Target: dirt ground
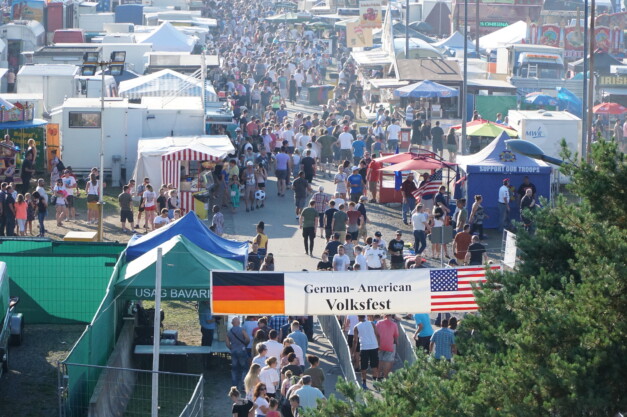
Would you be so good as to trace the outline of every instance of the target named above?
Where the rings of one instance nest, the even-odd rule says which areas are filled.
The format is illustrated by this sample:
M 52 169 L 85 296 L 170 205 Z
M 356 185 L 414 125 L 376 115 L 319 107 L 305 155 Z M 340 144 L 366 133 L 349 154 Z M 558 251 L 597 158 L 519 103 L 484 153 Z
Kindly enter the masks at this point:
M 0 380 L 0 416 L 31 417 L 56 416 L 58 408 L 57 389 L 58 384 L 57 361 L 63 361 L 84 330 L 85 325 L 30 325 L 26 324 L 23 342 L 22 346 L 12 346 L 9 351 L 10 359 L 10 371 Z

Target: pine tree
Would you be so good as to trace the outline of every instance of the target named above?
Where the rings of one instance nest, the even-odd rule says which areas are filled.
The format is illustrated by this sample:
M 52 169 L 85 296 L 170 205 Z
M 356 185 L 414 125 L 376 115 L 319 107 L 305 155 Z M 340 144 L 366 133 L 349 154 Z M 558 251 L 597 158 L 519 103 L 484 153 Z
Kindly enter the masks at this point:
M 533 213 L 537 230 L 533 237 L 519 231 L 517 240 L 522 262 L 516 271 L 502 274 L 490 274 L 488 281 L 477 293 L 481 314 L 469 316 L 461 322 L 457 342 L 462 356 L 457 356 L 453 364 L 421 356 L 417 362 L 398 371 L 380 385 L 381 395 L 365 394 L 344 382 L 337 384 L 346 401 L 332 399 L 312 414 L 316 417 L 497 416 L 612 416 L 621 411 L 627 411 L 627 285 L 627 173 L 623 154 L 618 151 L 616 143 L 600 141 L 592 145 L 592 164 L 575 162 L 566 150 L 564 156 L 569 162 L 561 170 L 571 177 L 570 191 L 573 199 L 559 198 L 554 207 L 545 207 Z

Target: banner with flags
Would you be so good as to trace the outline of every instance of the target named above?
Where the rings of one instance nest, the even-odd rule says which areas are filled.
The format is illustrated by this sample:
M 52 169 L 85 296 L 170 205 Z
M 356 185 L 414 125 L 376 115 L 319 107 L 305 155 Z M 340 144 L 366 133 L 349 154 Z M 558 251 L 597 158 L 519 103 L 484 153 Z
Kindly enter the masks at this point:
M 426 180 L 426 182 L 419 187 L 414 192 L 413 190 L 412 194 L 418 203 L 419 202 L 424 199 L 431 199 L 434 195 L 438 193 L 440 186 L 442 186 L 442 169 L 439 169 Z
M 417 269 L 386 271 L 383 275 L 381 271 L 337 272 L 324 271 L 316 272 L 258 272 L 212 271 L 212 310 L 214 314 L 258 314 L 313 315 L 374 314 L 405 313 L 427 313 L 441 311 L 457 312 L 474 311 L 478 309 L 473 292 L 473 287 L 486 281 L 486 268 L 481 266 L 472 267 L 437 269 Z M 491 271 L 499 270 L 500 266 L 490 266 Z

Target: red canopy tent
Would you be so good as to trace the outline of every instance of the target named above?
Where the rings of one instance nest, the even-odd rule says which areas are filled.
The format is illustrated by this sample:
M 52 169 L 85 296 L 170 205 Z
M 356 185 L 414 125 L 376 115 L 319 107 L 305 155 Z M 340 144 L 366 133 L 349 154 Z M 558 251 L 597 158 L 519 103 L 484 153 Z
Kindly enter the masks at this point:
M 458 164 L 441 161 L 431 157 L 419 156 L 406 161 L 395 164 L 381 169 L 382 171 L 393 172 L 403 171 L 426 170 L 434 170 L 447 167 L 453 167 Z

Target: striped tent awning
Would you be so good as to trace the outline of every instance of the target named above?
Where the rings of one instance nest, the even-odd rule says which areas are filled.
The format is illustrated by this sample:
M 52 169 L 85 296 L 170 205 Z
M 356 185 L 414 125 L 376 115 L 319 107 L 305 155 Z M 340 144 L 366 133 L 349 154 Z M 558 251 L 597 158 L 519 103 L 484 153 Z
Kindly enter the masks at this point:
M 202 94 L 202 81 L 196 78 L 169 69 L 165 69 L 160 71 L 133 79 L 121 82 L 119 89 L 119 96 L 131 99 L 140 99 L 143 97 L 163 97 L 175 95 L 181 97 L 200 97 Z M 206 86 L 206 96 L 208 101 L 218 101 L 217 94 L 209 81 Z
M 202 150 L 195 149 L 192 147 L 182 149 L 173 151 L 162 155 L 162 161 L 220 161 L 227 156 L 224 154 L 216 154 L 203 152 Z

